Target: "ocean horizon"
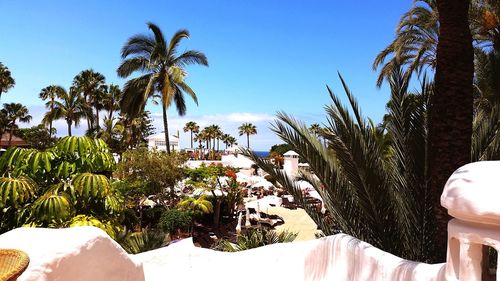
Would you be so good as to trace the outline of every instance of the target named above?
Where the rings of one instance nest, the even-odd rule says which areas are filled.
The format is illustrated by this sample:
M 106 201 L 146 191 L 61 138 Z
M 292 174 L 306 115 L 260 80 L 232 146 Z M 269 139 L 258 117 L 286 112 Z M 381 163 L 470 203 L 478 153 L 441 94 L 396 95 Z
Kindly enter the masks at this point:
M 269 155 L 269 151 L 253 151 L 256 155 L 262 158 L 267 158 Z

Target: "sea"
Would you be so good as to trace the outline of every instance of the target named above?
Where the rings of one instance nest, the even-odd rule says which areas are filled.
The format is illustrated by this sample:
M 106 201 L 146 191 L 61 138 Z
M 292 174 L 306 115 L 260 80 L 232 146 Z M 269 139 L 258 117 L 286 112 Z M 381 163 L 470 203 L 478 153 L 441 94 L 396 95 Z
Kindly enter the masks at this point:
M 256 155 L 262 158 L 267 158 L 269 155 L 269 151 L 253 151 Z

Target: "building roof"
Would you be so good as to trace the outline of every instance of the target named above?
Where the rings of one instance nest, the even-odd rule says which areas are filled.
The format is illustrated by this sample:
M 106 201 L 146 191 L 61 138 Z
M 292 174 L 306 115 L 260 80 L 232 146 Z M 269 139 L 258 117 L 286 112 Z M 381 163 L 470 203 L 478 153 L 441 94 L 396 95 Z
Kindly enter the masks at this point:
M 151 135 L 146 138 L 149 140 L 153 140 L 153 141 L 157 140 L 159 141 L 163 141 L 165 140 L 165 136 L 164 133 L 161 133 L 157 134 Z M 173 135 L 169 136 L 169 140 L 171 143 L 174 142 L 178 143 L 179 141 L 179 139 L 175 136 L 171 136 Z
M 292 150 L 290 150 L 288 151 L 282 155 L 286 156 L 299 156 L 299 154 Z
M 21 138 L 17 136 L 13 135 L 12 137 L 10 146 L 17 146 L 24 147 L 29 146 L 28 143 Z M 0 140 L 0 147 L 7 147 L 9 142 L 10 135 L 8 132 L 4 132 L 1 137 Z

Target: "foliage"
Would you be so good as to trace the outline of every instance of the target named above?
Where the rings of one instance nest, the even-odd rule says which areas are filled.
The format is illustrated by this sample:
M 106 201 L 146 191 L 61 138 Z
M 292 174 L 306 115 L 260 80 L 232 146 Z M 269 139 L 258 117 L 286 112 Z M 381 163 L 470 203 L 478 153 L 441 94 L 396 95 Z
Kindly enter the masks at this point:
M 389 118 L 387 130 L 393 138 L 390 154 L 386 154 L 385 142 L 380 142 L 371 122 L 367 121 L 361 114 L 360 108 L 341 77 L 351 108 L 346 108 L 328 87 L 333 104 L 326 107 L 328 124 L 324 131 L 327 146 L 321 143 L 304 124 L 283 113 L 278 114 L 278 121 L 274 124 L 273 129 L 283 141 L 291 145 L 294 150 L 309 163 L 311 169 L 317 177 L 307 174 L 301 175 L 311 183 L 320 194 L 332 219 L 327 219 L 305 200 L 297 184 L 282 171 L 277 169 L 267 161 L 251 154 L 252 159 L 293 195 L 298 203 L 302 205 L 326 235 L 342 232 L 356 237 L 384 250 L 409 259 L 426 261 L 433 260 L 432 244 L 433 240 L 433 217 L 428 188 L 425 183 L 425 153 L 426 129 L 425 108 L 430 89 L 425 83 L 420 94 L 407 93 L 407 81 L 400 72 L 395 72 L 391 78 L 391 101 L 389 105 L 389 114 L 395 118 Z
M 247 136 L 247 148 L 249 148 L 250 147 L 249 142 L 249 136 L 252 135 L 257 134 L 257 131 L 256 126 L 250 123 L 243 123 L 239 128 L 238 126 L 239 134 L 240 136 L 245 135 Z
M 138 71 L 142 75 L 126 82 L 120 104 L 122 111 L 135 118 L 143 111 L 148 99 L 158 94 L 161 99 L 165 137 L 167 151 L 170 155 L 168 123 L 166 111 L 174 103 L 180 116 L 186 113 L 186 106 L 183 94 L 188 94 L 196 104 L 198 103 L 196 94 L 186 82 L 187 73 L 184 68 L 186 65 L 197 64 L 208 66 L 207 58 L 203 53 L 193 50 L 186 51 L 180 54 L 177 53 L 181 39 L 189 37 L 189 32 L 185 30 L 178 30 L 168 43 L 160 28 L 152 23 L 147 23 L 148 27 L 154 36 L 141 34 L 130 37 L 122 49 L 121 56 L 123 60 L 117 71 L 119 76 L 125 78 Z
M 173 233 L 179 230 L 187 231 L 191 225 L 192 221 L 192 217 L 189 212 L 183 211 L 176 209 L 167 209 L 161 216 L 159 225 L 161 229 L 168 233 Z
M 41 124 L 28 128 L 22 128 L 18 130 L 18 136 L 27 142 L 30 147 L 35 149 L 42 150 L 46 149 L 55 145 L 57 138 L 51 136 L 55 134 L 56 129 L 54 127 L 51 132 Z
M 145 230 L 139 232 L 135 232 L 129 233 L 120 241 L 120 245 L 130 254 L 136 254 L 156 249 L 165 246 L 165 240 L 166 236 L 163 232 L 150 230 L 145 229 Z
M 65 137 L 57 142 L 55 146 L 44 151 L 34 149 L 10 148 L 0 157 L 0 169 L 2 173 L 0 179 L 0 194 L 4 211 L 0 216 L 2 221 L 0 231 L 5 231 L 26 224 L 31 224 L 48 227 L 60 227 L 66 225 L 97 225 L 113 236 L 118 223 L 122 219 L 123 205 L 123 198 L 119 191 L 112 187 L 107 176 L 114 167 L 114 160 L 102 140 L 95 140 L 85 137 Z
M 213 206 L 211 202 L 207 200 L 205 195 L 202 195 L 197 198 L 193 197 L 186 197 L 183 199 L 178 203 L 176 208 L 182 211 L 187 211 L 191 213 L 193 217 L 199 216 L 204 214 L 208 214 L 213 212 Z
M 18 129 L 17 121 L 25 123 L 29 123 L 33 117 L 29 113 L 27 107 L 19 103 L 5 103 L 1 112 L 2 117 L 3 115 L 2 122 L 3 128 L 0 129 L 1 133 L 2 132 L 9 130 L 9 140 L 7 145 L 10 146 L 12 137 Z
M 283 144 L 277 144 L 272 146 L 270 150 L 270 154 L 274 153 L 273 152 L 278 154 L 281 155 L 285 154 L 287 152 L 292 149 L 291 145 L 285 143 Z
M 0 61 L 0 99 L 2 94 L 6 92 L 15 85 L 15 81 L 12 77 L 11 73 L 7 67 L 3 64 Z
M 82 98 L 78 94 L 72 87 L 68 92 L 63 87 L 59 87 L 57 97 L 58 99 L 54 101 L 52 106 L 50 110 L 44 115 L 42 122 L 45 124 L 51 124 L 55 120 L 63 119 L 66 121 L 68 128 L 68 135 L 71 136 L 72 135 L 71 130 L 72 125 L 79 126 L 81 119 L 86 118 L 84 117 L 88 116 L 89 109 Z
M 121 230 L 120 227 L 113 223 L 109 221 L 102 221 L 93 216 L 82 215 L 78 215 L 74 217 L 68 222 L 67 226 L 72 227 L 88 226 L 92 226 L 97 227 L 105 231 L 111 238 L 116 239 L 118 234 Z
M 150 150 L 146 148 L 139 148 L 137 149 L 125 151 L 122 156 L 122 161 L 117 165 L 116 174 L 117 178 L 133 182 L 139 180 L 147 183 L 149 190 L 146 195 L 156 194 L 160 193 L 173 199 L 174 193 L 174 185 L 184 177 L 184 171 L 182 166 L 187 159 L 186 155 L 175 152 L 168 154 L 162 151 Z
M 279 232 L 279 233 L 273 230 L 259 229 L 251 229 L 244 234 L 238 235 L 237 238 L 236 244 L 233 244 L 226 240 L 221 240 L 216 243 L 212 248 L 212 249 L 220 251 L 229 252 L 233 252 L 242 251 L 259 247 L 272 244 L 293 242 L 298 234 L 286 231 Z

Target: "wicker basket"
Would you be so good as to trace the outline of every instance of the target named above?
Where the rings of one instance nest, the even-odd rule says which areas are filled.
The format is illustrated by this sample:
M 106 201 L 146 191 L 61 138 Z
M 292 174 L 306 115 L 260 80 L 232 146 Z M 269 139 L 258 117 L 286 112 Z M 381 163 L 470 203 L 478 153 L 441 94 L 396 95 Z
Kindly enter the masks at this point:
M 22 251 L 18 250 L 10 249 L 0 249 L 0 281 L 15 281 L 24 271 L 27 267 L 29 263 L 29 258 L 27 254 Z

